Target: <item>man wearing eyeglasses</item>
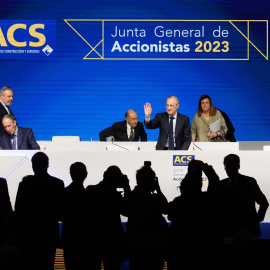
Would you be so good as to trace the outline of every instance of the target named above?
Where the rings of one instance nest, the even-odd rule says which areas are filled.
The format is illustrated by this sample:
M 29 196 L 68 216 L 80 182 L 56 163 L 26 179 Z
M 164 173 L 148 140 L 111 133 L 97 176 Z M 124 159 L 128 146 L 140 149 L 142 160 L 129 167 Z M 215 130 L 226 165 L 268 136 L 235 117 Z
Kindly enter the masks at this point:
M 179 107 L 179 99 L 175 96 L 168 96 L 166 103 L 166 112 L 156 114 L 155 118 L 151 121 L 151 117 L 152 110 L 150 102 L 144 105 L 145 117 L 145 121 L 144 121 L 146 129 L 154 129 L 158 128 L 160 129 L 158 141 L 156 146 L 156 150 L 188 150 L 189 146 L 191 142 L 191 131 L 189 117 L 188 117 L 177 112 L 177 110 Z

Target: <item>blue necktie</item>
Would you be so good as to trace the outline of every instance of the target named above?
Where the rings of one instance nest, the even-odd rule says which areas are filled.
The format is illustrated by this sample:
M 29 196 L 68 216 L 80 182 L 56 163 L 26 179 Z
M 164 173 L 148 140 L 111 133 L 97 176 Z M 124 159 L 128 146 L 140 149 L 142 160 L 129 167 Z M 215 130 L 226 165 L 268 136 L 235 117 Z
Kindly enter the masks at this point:
M 174 117 L 171 116 L 170 118 L 169 131 L 169 150 L 174 150 L 174 143 L 173 128 L 173 121 Z

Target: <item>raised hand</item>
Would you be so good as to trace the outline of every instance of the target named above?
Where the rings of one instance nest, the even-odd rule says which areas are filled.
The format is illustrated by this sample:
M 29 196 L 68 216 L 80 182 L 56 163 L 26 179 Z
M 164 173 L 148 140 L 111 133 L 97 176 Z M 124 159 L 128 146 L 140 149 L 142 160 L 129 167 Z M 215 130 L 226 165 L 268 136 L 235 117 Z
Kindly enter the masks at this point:
M 151 105 L 149 102 L 145 103 L 144 107 L 145 117 L 145 118 L 149 118 L 151 116 L 152 110 Z

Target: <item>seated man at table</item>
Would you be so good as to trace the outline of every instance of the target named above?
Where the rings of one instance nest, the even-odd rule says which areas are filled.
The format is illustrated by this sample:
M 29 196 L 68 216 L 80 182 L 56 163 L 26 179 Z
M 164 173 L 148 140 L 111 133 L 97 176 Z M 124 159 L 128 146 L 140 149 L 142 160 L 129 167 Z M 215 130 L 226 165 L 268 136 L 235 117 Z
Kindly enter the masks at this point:
M 0 144 L 1 150 L 40 150 L 40 146 L 37 143 L 34 136 L 32 129 L 28 128 L 22 128 L 17 126 L 17 122 L 14 116 L 15 115 L 5 115 L 2 120 L 2 123 L 5 130 L 5 132 L 1 135 L 0 140 Z
M 115 141 L 139 141 L 139 139 L 142 141 L 147 141 L 147 135 L 144 129 L 143 124 L 142 122 L 138 122 L 138 118 L 137 113 L 133 110 L 128 110 L 125 114 L 126 121 L 117 122 L 112 125 L 112 126 L 105 129 L 100 132 L 99 135 L 100 141 L 106 141 L 106 137 L 113 136 Z

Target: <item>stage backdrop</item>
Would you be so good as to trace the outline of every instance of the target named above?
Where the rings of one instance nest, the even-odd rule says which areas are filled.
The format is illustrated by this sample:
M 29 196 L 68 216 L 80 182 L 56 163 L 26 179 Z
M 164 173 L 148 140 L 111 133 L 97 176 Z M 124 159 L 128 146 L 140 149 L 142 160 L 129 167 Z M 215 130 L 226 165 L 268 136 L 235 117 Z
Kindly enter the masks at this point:
M 179 112 L 189 116 L 191 122 L 197 110 L 198 99 L 203 94 L 208 94 L 212 97 L 214 105 L 227 113 L 235 127 L 237 140 L 250 141 L 269 140 L 270 130 L 270 83 L 268 53 L 268 25 L 270 6 L 269 0 L 248 1 L 194 0 L 154 0 L 103 0 L 95 1 L 91 0 L 65 1 L 3 0 L 1 4 L 0 33 L 0 84 L 10 86 L 14 91 L 14 100 L 12 108 L 20 126 L 33 128 L 37 140 L 50 140 L 53 135 L 79 135 L 82 140 L 98 140 L 98 133 L 116 121 L 124 120 L 124 112 L 131 108 L 137 111 L 141 122 L 144 117 L 143 106 L 145 102 L 151 102 L 154 114 L 164 111 L 167 95 L 178 95 L 180 102 Z M 147 130 L 149 140 L 157 140 L 158 130 Z

